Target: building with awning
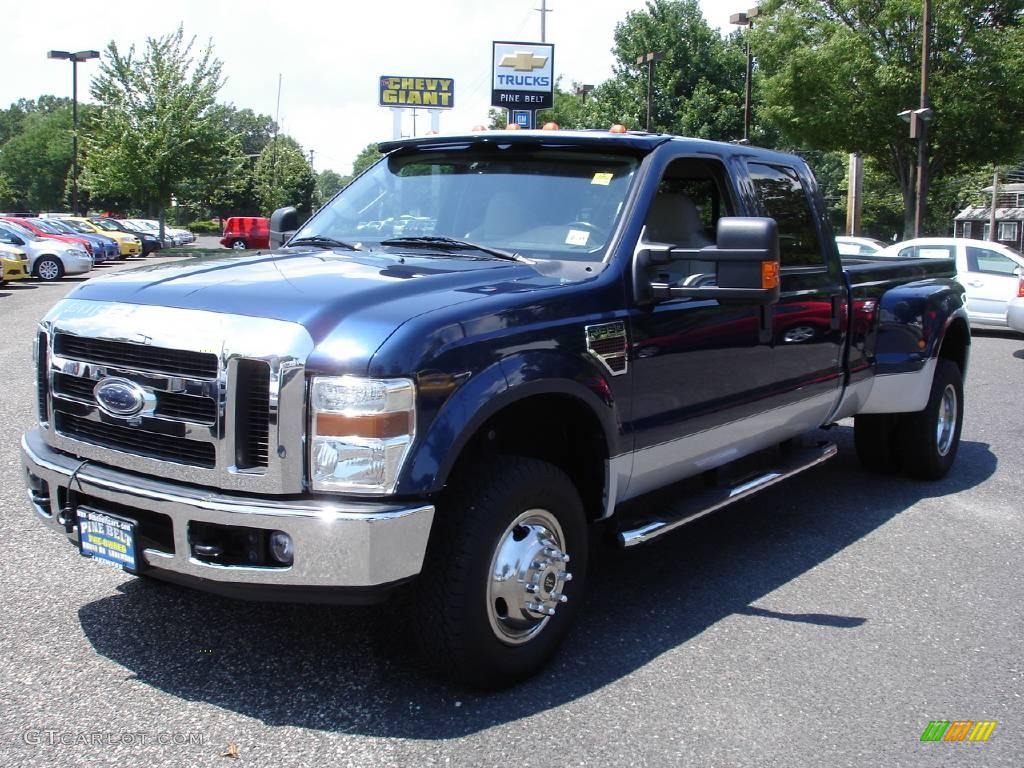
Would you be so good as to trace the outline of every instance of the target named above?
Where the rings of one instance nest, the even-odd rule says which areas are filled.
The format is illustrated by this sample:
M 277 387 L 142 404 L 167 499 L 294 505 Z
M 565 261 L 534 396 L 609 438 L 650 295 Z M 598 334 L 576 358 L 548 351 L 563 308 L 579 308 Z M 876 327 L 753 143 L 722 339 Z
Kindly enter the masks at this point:
M 996 201 L 995 219 L 996 227 L 996 241 L 1019 250 L 1024 246 L 1024 183 L 1012 183 L 999 186 Z M 989 240 L 989 230 L 992 211 L 990 206 L 969 206 L 960 212 L 954 219 L 954 237 L 960 237 L 985 240 Z M 994 188 L 990 186 L 981 190 L 991 196 Z

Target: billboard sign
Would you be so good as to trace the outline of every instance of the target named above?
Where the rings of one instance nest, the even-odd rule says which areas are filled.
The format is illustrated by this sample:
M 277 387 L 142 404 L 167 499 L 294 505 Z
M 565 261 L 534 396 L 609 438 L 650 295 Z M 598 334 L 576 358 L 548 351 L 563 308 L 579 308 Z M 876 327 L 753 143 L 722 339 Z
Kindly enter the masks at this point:
M 553 107 L 554 74 L 553 69 L 553 45 L 541 43 L 523 43 L 494 41 L 493 45 L 492 66 L 492 106 L 518 110 L 537 110 Z
M 436 109 L 454 109 L 454 80 L 450 78 L 438 78 L 391 76 L 380 76 L 379 81 L 379 106 L 401 108 L 410 107 Z

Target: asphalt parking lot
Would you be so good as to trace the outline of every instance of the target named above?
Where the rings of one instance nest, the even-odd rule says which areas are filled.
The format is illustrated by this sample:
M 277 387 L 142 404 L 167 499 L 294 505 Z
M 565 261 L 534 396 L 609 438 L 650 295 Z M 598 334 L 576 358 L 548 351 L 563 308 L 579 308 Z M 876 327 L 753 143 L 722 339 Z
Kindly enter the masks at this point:
M 37 320 L 79 280 L 65 279 L 56 285 L 29 281 L 0 288 L 0 418 L 6 426 L 0 439 L 0 590 L 0 765 L 203 766 L 207 765 L 500 766 L 1008 766 L 1024 765 L 1024 417 L 1024 337 L 993 333 L 976 336 L 966 391 L 967 411 L 960 456 L 950 476 L 934 485 L 863 473 L 856 464 L 849 424 L 831 431 L 841 450 L 838 459 L 644 548 L 602 554 L 580 622 L 555 662 L 537 678 L 509 691 L 486 695 L 450 688 L 420 673 L 401 616 L 392 610 L 266 605 L 236 602 L 136 578 L 77 556 L 75 549 L 36 522 L 24 496 L 17 440 L 33 423 L 32 331 Z M 933 720 L 995 720 L 997 725 L 986 743 L 921 742 L 922 731 Z

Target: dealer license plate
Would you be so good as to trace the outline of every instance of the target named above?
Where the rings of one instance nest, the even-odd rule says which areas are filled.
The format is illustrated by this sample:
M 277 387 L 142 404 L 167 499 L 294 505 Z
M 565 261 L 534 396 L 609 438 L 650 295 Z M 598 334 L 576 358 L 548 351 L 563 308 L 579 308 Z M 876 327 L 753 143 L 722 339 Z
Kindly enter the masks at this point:
M 78 507 L 79 537 L 81 554 L 108 563 L 120 566 L 128 570 L 136 571 L 135 521 L 113 515 L 86 507 Z

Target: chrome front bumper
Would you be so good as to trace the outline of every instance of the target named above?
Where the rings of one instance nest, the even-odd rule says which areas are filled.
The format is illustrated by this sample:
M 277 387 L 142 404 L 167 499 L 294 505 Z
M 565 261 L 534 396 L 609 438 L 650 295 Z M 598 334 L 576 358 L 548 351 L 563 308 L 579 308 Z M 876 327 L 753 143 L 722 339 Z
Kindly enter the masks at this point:
M 141 563 L 154 570 L 153 575 L 192 582 L 195 578 L 217 585 L 330 588 L 369 588 L 396 583 L 420 573 L 435 508 L 428 504 L 393 504 L 317 498 L 283 499 L 225 494 L 217 490 L 167 481 L 89 462 L 74 477 L 73 491 L 90 497 L 89 506 L 101 506 L 105 502 L 169 516 L 173 529 L 173 553 L 149 547 L 140 552 Z M 188 532 L 191 523 L 201 523 L 284 531 L 294 539 L 294 563 L 288 567 L 221 565 L 194 558 Z M 60 506 L 67 493 L 71 477 L 82 461 L 48 446 L 36 428 L 22 437 L 21 450 L 31 504 L 42 522 L 78 545 L 77 526 L 68 531 L 60 519 Z M 47 483 L 47 493 L 40 493 L 40 481 Z

